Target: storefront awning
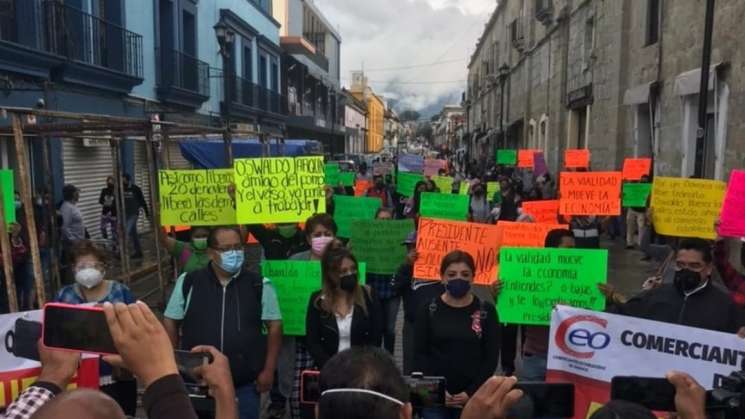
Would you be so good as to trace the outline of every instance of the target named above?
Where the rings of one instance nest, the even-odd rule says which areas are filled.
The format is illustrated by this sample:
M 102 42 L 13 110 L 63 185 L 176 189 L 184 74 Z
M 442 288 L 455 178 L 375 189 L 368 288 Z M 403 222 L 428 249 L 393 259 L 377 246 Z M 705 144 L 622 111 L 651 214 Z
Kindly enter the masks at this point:
M 650 102 L 649 101 L 650 94 L 653 83 L 649 82 L 627 89 L 624 95 L 623 105 L 638 105 Z
M 674 89 L 676 95 L 683 96 L 700 93 L 701 69 L 697 68 L 680 74 L 676 77 Z M 717 68 L 721 66 L 722 62 L 711 65 L 709 75 L 708 90 L 713 90 L 717 74 Z

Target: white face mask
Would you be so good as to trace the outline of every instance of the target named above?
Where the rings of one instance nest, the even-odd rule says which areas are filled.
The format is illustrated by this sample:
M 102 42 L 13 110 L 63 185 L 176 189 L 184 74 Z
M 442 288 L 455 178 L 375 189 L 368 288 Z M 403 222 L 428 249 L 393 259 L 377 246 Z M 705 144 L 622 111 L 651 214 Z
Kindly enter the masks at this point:
M 99 284 L 103 281 L 103 272 L 97 269 L 93 268 L 85 268 L 75 273 L 75 278 L 76 282 L 87 289 L 91 289 Z

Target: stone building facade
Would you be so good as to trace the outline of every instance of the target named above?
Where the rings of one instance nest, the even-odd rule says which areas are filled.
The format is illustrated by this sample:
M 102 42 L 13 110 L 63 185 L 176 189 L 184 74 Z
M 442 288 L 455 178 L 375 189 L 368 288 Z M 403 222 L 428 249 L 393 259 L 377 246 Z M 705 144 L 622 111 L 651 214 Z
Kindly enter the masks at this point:
M 467 134 L 472 159 L 493 159 L 497 147 L 544 149 L 550 167 L 555 171 L 561 167 L 566 148 L 590 148 L 593 170 L 619 169 L 626 156 L 654 157 L 656 175 L 688 177 L 692 175 L 696 161 L 696 138 L 701 59 L 703 44 L 705 0 L 502 0 L 496 7 L 471 59 L 465 99 Z M 709 109 L 707 144 L 702 158 L 705 178 L 727 179 L 730 169 L 742 167 L 745 156 L 745 117 L 731 110 L 745 101 L 745 80 L 734 76 L 745 71 L 745 40 L 737 36 L 738 22 L 745 14 L 745 2 L 734 0 L 718 0 L 716 4 L 709 88 Z

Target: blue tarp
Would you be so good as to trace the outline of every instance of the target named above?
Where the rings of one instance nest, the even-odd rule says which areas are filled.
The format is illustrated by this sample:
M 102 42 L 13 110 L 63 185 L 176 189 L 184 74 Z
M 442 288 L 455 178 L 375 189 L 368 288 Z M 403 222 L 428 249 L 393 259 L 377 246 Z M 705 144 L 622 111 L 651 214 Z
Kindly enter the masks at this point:
M 224 144 L 222 140 L 212 140 L 184 139 L 179 142 L 180 149 L 183 156 L 197 168 L 206 169 L 225 168 Z M 270 146 L 270 157 L 290 157 L 319 154 L 321 150 L 320 142 L 313 140 L 292 139 L 284 141 L 282 154 L 278 144 L 272 139 Z M 262 157 L 262 147 L 257 139 L 233 138 L 232 149 L 234 159 Z

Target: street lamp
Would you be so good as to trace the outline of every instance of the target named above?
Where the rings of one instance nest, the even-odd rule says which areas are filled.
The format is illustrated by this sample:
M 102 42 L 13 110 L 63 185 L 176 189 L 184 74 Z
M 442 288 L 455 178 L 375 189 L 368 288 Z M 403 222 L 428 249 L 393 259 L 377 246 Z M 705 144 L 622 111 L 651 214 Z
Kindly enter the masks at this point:
M 510 74 L 510 67 L 506 64 L 502 64 L 498 69 L 498 81 L 500 85 L 500 133 L 502 140 L 502 146 L 506 148 L 506 137 L 504 131 L 504 94 L 506 81 Z
M 223 134 L 225 149 L 225 156 L 228 167 L 232 167 L 233 163 L 232 148 L 232 137 L 230 124 L 231 103 L 233 99 L 233 90 L 231 84 L 233 80 L 231 61 L 231 53 L 235 40 L 235 32 L 222 21 L 220 21 L 213 27 L 220 48 L 219 52 L 222 58 L 223 77 L 224 103 L 222 115 L 226 128 Z

